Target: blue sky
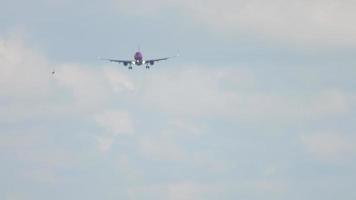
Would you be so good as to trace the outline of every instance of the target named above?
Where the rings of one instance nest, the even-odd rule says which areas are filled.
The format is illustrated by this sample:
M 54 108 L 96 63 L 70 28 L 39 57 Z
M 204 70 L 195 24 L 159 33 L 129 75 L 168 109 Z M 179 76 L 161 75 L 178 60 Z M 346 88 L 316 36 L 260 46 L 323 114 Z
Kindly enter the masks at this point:
M 36 0 L 29 2 L 0 0 L 0 112 L 0 198 L 5 200 L 64 199 L 159 199 L 177 200 L 206 199 L 331 199 L 355 199 L 356 141 L 355 129 L 356 111 L 355 73 L 356 30 L 354 25 L 356 2 L 331 0 L 288 1 L 230 0 L 213 1 L 163 0 L 143 1 L 112 0 L 84 2 L 76 1 Z M 145 57 L 171 56 L 180 53 L 180 57 L 156 65 L 150 70 L 139 67 L 131 71 L 122 66 L 100 61 L 100 57 L 124 59 L 132 57 L 139 44 Z M 57 72 L 53 78 L 50 73 L 54 68 Z

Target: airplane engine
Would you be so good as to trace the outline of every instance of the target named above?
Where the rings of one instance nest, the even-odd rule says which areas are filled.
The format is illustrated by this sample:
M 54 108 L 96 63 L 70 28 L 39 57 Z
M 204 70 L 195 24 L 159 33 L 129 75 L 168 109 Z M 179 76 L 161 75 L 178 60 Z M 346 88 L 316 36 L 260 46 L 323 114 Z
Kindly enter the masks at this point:
M 126 66 L 129 64 L 126 62 L 123 63 L 125 67 Z
M 150 61 L 150 65 L 154 65 L 154 61 Z

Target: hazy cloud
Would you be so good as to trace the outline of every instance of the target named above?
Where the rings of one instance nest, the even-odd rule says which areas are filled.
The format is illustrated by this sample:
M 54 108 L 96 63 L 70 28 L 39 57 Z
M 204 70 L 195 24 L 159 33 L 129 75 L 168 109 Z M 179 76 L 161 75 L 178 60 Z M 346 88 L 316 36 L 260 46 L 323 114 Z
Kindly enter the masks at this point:
M 134 130 L 133 122 L 130 116 L 127 112 L 117 111 L 107 111 L 100 114 L 99 114 L 95 117 L 95 121 L 101 126 L 108 131 L 111 132 L 116 135 L 125 134 L 131 134 L 135 131 Z
M 209 1 L 199 0 L 195 1 L 179 0 L 162 1 L 162 0 L 132 2 L 124 0 L 116 0 L 117 4 L 121 11 L 129 13 L 137 13 L 145 15 L 150 15 L 155 14 L 159 11 L 167 10 L 180 12 L 184 16 L 193 17 L 197 23 L 202 23 L 214 29 L 218 32 L 222 32 L 234 35 L 237 33 L 248 34 L 253 34 L 259 37 L 268 37 L 277 41 L 281 41 L 297 45 L 308 46 L 319 45 L 323 46 L 346 45 L 355 46 L 356 42 L 356 26 L 353 26 L 353 20 L 356 16 L 355 12 L 356 4 L 354 1 L 346 0 L 303 0 L 299 1 L 287 0 L 288 1 L 278 0 L 267 1 L 259 0 L 243 0 L 233 1 L 229 0 L 215 1 Z
M 182 147 L 179 147 L 176 143 L 171 141 L 166 138 L 144 138 L 146 139 L 141 139 L 139 145 L 140 151 L 146 158 L 154 160 L 176 161 L 182 161 L 185 157 L 185 153 Z
M 354 169 L 355 138 L 344 130 L 352 130 L 355 107 L 355 94 L 349 81 L 344 82 L 345 71 L 334 77 L 333 81 L 341 84 L 329 84 L 311 88 L 299 85 L 307 77 L 315 76 L 327 80 L 324 76 L 316 73 L 313 68 L 290 75 L 301 82 L 291 84 L 288 78 L 277 80 L 282 73 L 238 64 L 227 66 L 198 64 L 192 65 L 182 64 L 153 68 L 149 72 L 140 68 L 130 71 L 110 64 L 52 63 L 40 50 L 33 48 L 19 37 L 0 39 L 0 159 L 3 164 L 0 171 L 4 185 L 0 190 L 9 200 L 21 192 L 27 192 L 33 188 L 47 192 L 43 198 L 53 197 L 52 191 L 63 187 L 65 198 L 82 194 L 71 188 L 79 187 L 90 190 L 90 198 L 106 195 L 107 199 L 116 199 L 123 196 L 129 199 L 245 199 L 288 199 L 291 195 L 304 193 L 319 197 L 308 190 L 312 185 L 329 192 L 328 196 L 355 195 L 348 178 L 325 174 L 320 179 L 310 184 L 312 177 L 299 175 L 317 171 L 329 162 L 349 162 L 348 169 L 335 167 L 334 174 L 345 173 L 350 180 L 354 179 L 350 169 Z M 38 200 L 38 195 L 30 192 L 25 198 Z M 314 132 L 310 129 L 328 130 L 331 126 L 335 132 Z M 317 167 L 308 165 L 309 159 L 319 162 Z M 57 72 L 53 77 L 50 73 L 54 68 Z M 208 7 L 215 4 L 207 1 Z M 301 178 L 305 182 L 299 187 Z M 225 5 L 234 5 L 233 1 Z M 337 72 L 339 66 L 333 66 Z
M 307 152 L 311 154 L 314 157 L 318 159 L 323 161 L 334 162 L 342 162 L 348 159 L 355 158 L 356 152 L 355 137 L 352 135 L 347 135 L 339 133 L 325 132 L 316 132 L 318 133 L 305 134 L 301 136 L 301 141 L 305 148 Z
M 337 89 L 327 88 L 316 91 L 312 93 L 290 93 L 287 91 L 275 91 L 272 87 L 268 93 L 265 88 L 261 87 L 262 82 L 268 82 L 268 77 L 264 77 L 257 74 L 242 67 L 243 70 L 217 67 L 208 69 L 201 66 L 181 66 L 174 70 L 157 72 L 148 80 L 143 97 L 142 102 L 147 108 L 151 107 L 171 114 L 178 117 L 208 117 L 212 116 L 219 117 L 232 118 L 249 121 L 267 121 L 270 123 L 283 121 L 324 119 L 326 117 L 333 117 L 345 115 L 351 112 L 355 106 L 353 102 L 354 94 Z

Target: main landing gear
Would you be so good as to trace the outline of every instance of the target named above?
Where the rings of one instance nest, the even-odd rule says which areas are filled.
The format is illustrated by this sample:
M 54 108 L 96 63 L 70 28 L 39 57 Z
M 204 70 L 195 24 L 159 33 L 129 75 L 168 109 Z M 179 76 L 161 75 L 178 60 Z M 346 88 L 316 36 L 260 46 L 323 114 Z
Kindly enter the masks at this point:
M 146 65 L 146 69 L 150 69 L 150 66 L 148 65 Z
M 131 70 L 133 69 L 132 66 L 129 66 L 128 69 Z

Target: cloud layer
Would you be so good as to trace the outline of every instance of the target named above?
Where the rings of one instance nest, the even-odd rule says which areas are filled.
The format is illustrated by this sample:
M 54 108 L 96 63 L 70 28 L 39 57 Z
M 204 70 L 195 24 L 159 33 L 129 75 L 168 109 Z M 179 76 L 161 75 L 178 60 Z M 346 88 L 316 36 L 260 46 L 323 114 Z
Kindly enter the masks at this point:
M 89 188 L 92 199 L 102 196 L 112 199 L 122 198 L 133 199 L 195 199 L 215 199 L 220 196 L 229 199 L 243 198 L 252 199 L 284 199 L 297 194 L 306 193 L 313 197 L 319 196 L 307 189 L 314 186 L 330 190 L 333 197 L 343 194 L 354 195 L 353 190 L 346 188 L 338 188 L 339 180 L 334 176 L 341 176 L 355 166 L 355 152 L 354 137 L 338 125 L 343 122 L 350 130 L 355 126 L 351 123 L 355 110 L 355 93 L 340 86 L 306 89 L 302 87 L 311 74 L 317 76 L 317 71 L 311 70 L 290 75 L 298 82 L 279 87 L 285 80 L 280 78 L 285 71 L 278 74 L 271 73 L 269 69 L 243 65 L 229 66 L 208 66 L 201 64 L 168 65 L 164 68 L 154 68 L 150 71 L 140 68 L 130 71 L 108 64 L 53 63 L 38 50 L 32 48 L 20 37 L 0 39 L 0 67 L 1 71 L 0 120 L 0 161 L 5 164 L 0 172 L 6 182 L 16 187 L 2 190 L 8 200 L 23 195 L 38 199 L 33 190 L 26 190 L 29 184 L 49 193 L 55 188 L 62 187 L 71 192 L 61 194 L 57 198 L 85 198 L 83 194 L 70 190 L 74 187 Z M 334 175 L 326 175 L 318 169 L 335 168 Z M 301 176 L 309 184 L 299 185 Z M 350 185 L 347 179 L 341 178 L 345 185 Z M 53 69 L 57 69 L 55 76 L 50 75 Z M 330 185 L 321 184 L 327 178 Z M 52 194 L 44 196 L 48 199 Z
M 354 11 L 356 7 L 355 1 L 321 0 L 307 0 L 297 1 L 289 0 L 285 1 L 281 0 L 264 1 L 260 0 L 243 0 L 233 1 L 229 0 L 215 1 L 202 1 L 204 0 L 192 1 L 183 0 L 178 1 L 174 0 L 166 1 L 156 0 L 148 2 L 141 1 L 133 3 L 129 1 L 121 0 L 115 1 L 122 12 L 145 14 L 151 14 L 166 10 L 171 11 L 179 11 L 182 15 L 182 19 L 193 17 L 198 24 L 204 24 L 218 31 L 232 35 L 240 34 L 245 35 L 255 35 L 262 38 L 271 38 L 275 41 L 280 41 L 295 45 L 308 46 L 355 46 L 356 42 L 356 29 L 353 25 L 353 19 L 356 18 Z

